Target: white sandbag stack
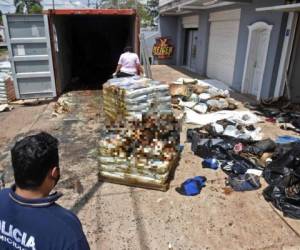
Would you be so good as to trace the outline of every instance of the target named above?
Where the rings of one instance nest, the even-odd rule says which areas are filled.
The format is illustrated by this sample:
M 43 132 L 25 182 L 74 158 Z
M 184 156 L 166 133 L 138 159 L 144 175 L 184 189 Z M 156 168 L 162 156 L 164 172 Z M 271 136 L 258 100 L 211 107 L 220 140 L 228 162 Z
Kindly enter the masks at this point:
M 169 91 L 169 86 L 161 83 L 157 81 L 153 81 L 149 79 L 120 78 L 118 79 L 110 79 L 103 87 L 104 107 L 104 111 L 107 118 L 112 121 L 121 120 L 119 121 L 137 119 L 135 118 L 141 119 L 142 115 L 151 112 L 162 114 L 168 114 L 172 113 L 171 106 L 171 97 Z

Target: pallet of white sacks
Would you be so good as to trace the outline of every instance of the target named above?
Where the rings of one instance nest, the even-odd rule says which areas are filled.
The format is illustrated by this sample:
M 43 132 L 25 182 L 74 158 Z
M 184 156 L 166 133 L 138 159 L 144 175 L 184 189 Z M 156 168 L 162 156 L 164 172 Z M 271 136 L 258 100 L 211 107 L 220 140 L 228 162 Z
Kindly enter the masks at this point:
M 140 178 L 132 177 L 132 175 L 128 174 L 125 175 L 125 178 L 118 178 L 113 176 L 113 174 L 110 176 L 104 175 L 100 170 L 98 174 L 98 179 L 99 181 L 128 186 L 133 187 L 142 188 L 152 190 L 162 191 L 164 192 L 168 191 L 169 187 L 170 187 L 170 183 L 174 178 L 175 171 L 178 165 L 180 159 L 180 155 L 178 152 L 178 154 L 170 164 L 171 164 L 168 176 L 167 181 L 163 183 L 154 183 L 144 182 L 139 179 Z

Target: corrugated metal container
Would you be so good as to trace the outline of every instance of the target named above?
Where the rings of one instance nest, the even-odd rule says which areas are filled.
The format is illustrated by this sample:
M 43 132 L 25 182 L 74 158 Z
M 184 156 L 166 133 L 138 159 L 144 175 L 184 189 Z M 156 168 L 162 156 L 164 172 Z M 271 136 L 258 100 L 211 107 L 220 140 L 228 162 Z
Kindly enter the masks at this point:
M 4 17 L 4 22 L 6 29 L 6 34 L 12 67 L 16 95 L 18 99 L 24 99 L 46 97 L 54 97 L 60 94 L 67 88 L 97 88 L 109 78 L 114 71 L 121 53 L 126 46 L 132 46 L 138 54 L 139 50 L 139 20 L 135 10 L 129 9 L 102 9 L 98 10 L 94 9 L 70 9 L 68 10 L 49 10 L 42 15 L 15 15 L 9 14 Z

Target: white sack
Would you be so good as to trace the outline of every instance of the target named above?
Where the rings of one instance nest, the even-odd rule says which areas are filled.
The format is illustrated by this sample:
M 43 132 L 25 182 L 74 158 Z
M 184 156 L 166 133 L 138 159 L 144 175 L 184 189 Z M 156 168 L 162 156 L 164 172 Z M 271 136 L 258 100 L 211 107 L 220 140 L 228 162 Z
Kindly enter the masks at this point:
M 226 119 L 233 122 L 244 125 L 249 125 L 254 124 L 259 122 L 260 120 L 257 116 L 252 113 L 248 111 L 232 111 L 228 110 L 220 111 L 208 114 L 199 114 L 192 110 L 186 107 L 185 106 L 186 123 L 200 125 L 204 126 L 205 125 L 209 124 L 214 123 L 220 120 Z

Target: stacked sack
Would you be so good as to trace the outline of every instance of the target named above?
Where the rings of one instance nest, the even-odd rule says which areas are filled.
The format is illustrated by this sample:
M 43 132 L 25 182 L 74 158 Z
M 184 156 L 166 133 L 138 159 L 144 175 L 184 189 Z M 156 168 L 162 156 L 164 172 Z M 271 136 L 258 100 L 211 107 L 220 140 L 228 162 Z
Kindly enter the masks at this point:
M 1 63 L 0 61 L 0 103 L 6 103 L 12 101 L 13 101 L 16 99 L 15 95 L 15 91 L 14 89 L 11 70 L 11 66 L 10 62 L 6 61 L 2 61 Z
M 183 108 L 185 107 L 193 110 L 198 113 L 203 114 L 211 112 L 215 112 L 221 110 L 233 110 L 237 108 L 237 104 L 235 100 L 230 97 L 229 90 L 225 90 L 217 88 L 211 85 L 208 81 L 192 79 L 188 80 L 189 79 L 183 79 L 185 80 L 175 82 L 170 85 L 170 91 L 171 93 L 173 106 L 179 108 Z
M 171 108 L 171 97 L 169 91 L 169 86 L 153 80 L 142 78 L 143 79 L 127 78 L 120 78 L 116 79 L 112 79 L 103 85 L 104 107 L 104 111 L 107 118 L 111 121 L 123 120 L 141 119 L 142 115 L 149 112 L 158 112 L 161 114 L 168 114 L 172 113 Z
M 171 109 L 171 99 L 168 86 L 148 79 L 137 80 L 132 78 L 124 78 L 122 79 L 112 80 L 105 84 L 104 89 L 104 108 L 106 116 L 110 122 L 103 131 L 99 145 L 99 153 L 100 177 L 105 180 L 126 184 L 164 190 L 168 182 L 173 167 L 178 161 L 180 125 L 174 116 Z

